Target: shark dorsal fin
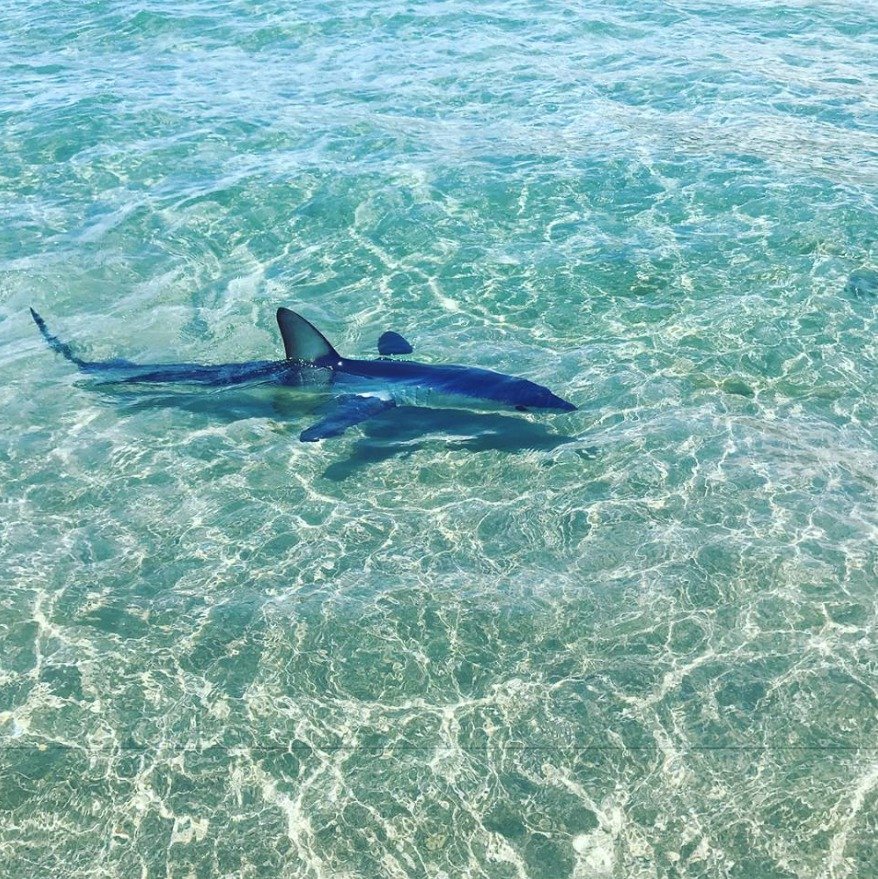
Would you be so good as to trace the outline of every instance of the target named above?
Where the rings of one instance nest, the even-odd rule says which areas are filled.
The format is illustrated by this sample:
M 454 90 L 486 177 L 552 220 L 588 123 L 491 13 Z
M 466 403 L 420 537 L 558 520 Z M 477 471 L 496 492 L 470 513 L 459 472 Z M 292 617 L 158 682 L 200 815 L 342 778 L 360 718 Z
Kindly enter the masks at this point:
M 413 352 L 413 347 L 404 337 L 393 331 L 387 331 L 380 336 L 377 347 L 380 355 L 384 356 L 400 354 L 408 354 Z
M 333 347 L 319 331 L 309 321 L 284 306 L 277 309 L 277 320 L 284 345 L 286 359 L 322 365 L 324 361 L 335 361 L 341 359 Z

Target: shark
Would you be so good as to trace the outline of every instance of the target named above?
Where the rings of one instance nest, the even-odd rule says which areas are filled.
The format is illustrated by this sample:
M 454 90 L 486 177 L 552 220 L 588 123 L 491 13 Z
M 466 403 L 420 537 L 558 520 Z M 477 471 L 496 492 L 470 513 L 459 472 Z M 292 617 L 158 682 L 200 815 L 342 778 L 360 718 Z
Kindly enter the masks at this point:
M 325 393 L 331 400 L 319 420 L 301 432 L 300 441 L 312 442 L 340 436 L 353 427 L 396 408 L 412 406 L 485 408 L 523 412 L 570 412 L 578 408 L 545 387 L 527 379 L 479 367 L 450 364 L 431 364 L 397 357 L 413 353 L 414 348 L 402 335 L 388 330 L 378 339 L 378 359 L 344 358 L 312 323 L 290 308 L 281 307 L 275 312 L 285 353 L 283 359 L 220 364 L 174 363 L 139 364 L 121 358 L 90 362 L 78 357 L 70 345 L 53 334 L 40 314 L 31 308 L 31 316 L 49 346 L 84 373 L 101 377 L 103 384 L 142 385 L 182 384 L 215 388 L 269 384 Z

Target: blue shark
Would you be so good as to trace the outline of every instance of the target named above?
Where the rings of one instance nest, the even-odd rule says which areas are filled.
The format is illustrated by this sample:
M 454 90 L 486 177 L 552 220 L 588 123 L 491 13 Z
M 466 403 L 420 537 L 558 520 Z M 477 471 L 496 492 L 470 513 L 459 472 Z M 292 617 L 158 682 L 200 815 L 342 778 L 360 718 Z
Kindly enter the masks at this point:
M 577 407 L 540 385 L 526 379 L 478 367 L 430 364 L 409 360 L 395 360 L 386 355 L 413 352 L 411 344 L 397 333 L 387 332 L 378 341 L 379 359 L 365 360 L 343 357 L 307 319 L 283 306 L 276 315 L 284 347 L 285 359 L 209 365 L 191 363 L 141 364 L 122 359 L 91 362 L 78 357 L 70 346 L 51 333 L 42 317 L 31 308 L 32 317 L 49 346 L 85 373 L 101 376 L 105 383 L 131 385 L 187 384 L 214 388 L 268 384 L 305 389 L 331 395 L 331 404 L 322 418 L 299 434 L 302 441 L 312 442 L 344 434 L 348 429 L 396 407 L 417 405 L 498 409 L 502 410 L 570 412 Z

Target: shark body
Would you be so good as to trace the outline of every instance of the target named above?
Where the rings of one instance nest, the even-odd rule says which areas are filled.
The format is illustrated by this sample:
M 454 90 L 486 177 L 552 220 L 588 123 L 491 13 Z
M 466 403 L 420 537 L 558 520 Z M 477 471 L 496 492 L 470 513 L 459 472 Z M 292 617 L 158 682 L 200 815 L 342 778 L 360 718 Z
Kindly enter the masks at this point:
M 344 358 L 309 321 L 283 306 L 277 310 L 277 319 L 285 350 L 284 360 L 207 365 L 189 363 L 169 364 L 139 364 L 120 359 L 90 362 L 76 356 L 70 346 L 52 334 L 41 316 L 31 308 L 34 321 L 50 346 L 85 373 L 101 375 L 112 384 L 160 384 L 177 383 L 215 387 L 266 384 L 305 388 L 334 396 L 328 414 L 300 434 L 300 440 L 308 442 L 341 435 L 351 427 L 398 405 L 458 405 L 518 410 L 573 411 L 576 407 L 541 385 L 519 377 L 480 368 L 456 365 L 432 365 L 409 360 L 393 360 L 386 356 L 371 360 Z M 410 353 L 413 348 L 397 333 L 387 332 L 379 339 L 379 354 Z

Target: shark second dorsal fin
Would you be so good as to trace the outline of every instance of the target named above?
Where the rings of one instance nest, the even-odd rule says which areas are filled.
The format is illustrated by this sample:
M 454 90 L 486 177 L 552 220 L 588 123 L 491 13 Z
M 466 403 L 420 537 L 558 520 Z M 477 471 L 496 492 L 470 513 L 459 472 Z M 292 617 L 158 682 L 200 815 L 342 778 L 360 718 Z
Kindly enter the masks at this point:
M 384 356 L 402 354 L 408 354 L 413 352 L 413 347 L 404 337 L 393 331 L 387 331 L 380 336 L 377 347 L 380 355 Z
M 286 359 L 321 365 L 340 360 L 340 356 L 322 334 L 309 321 L 284 306 L 277 309 L 277 321 L 284 344 Z

